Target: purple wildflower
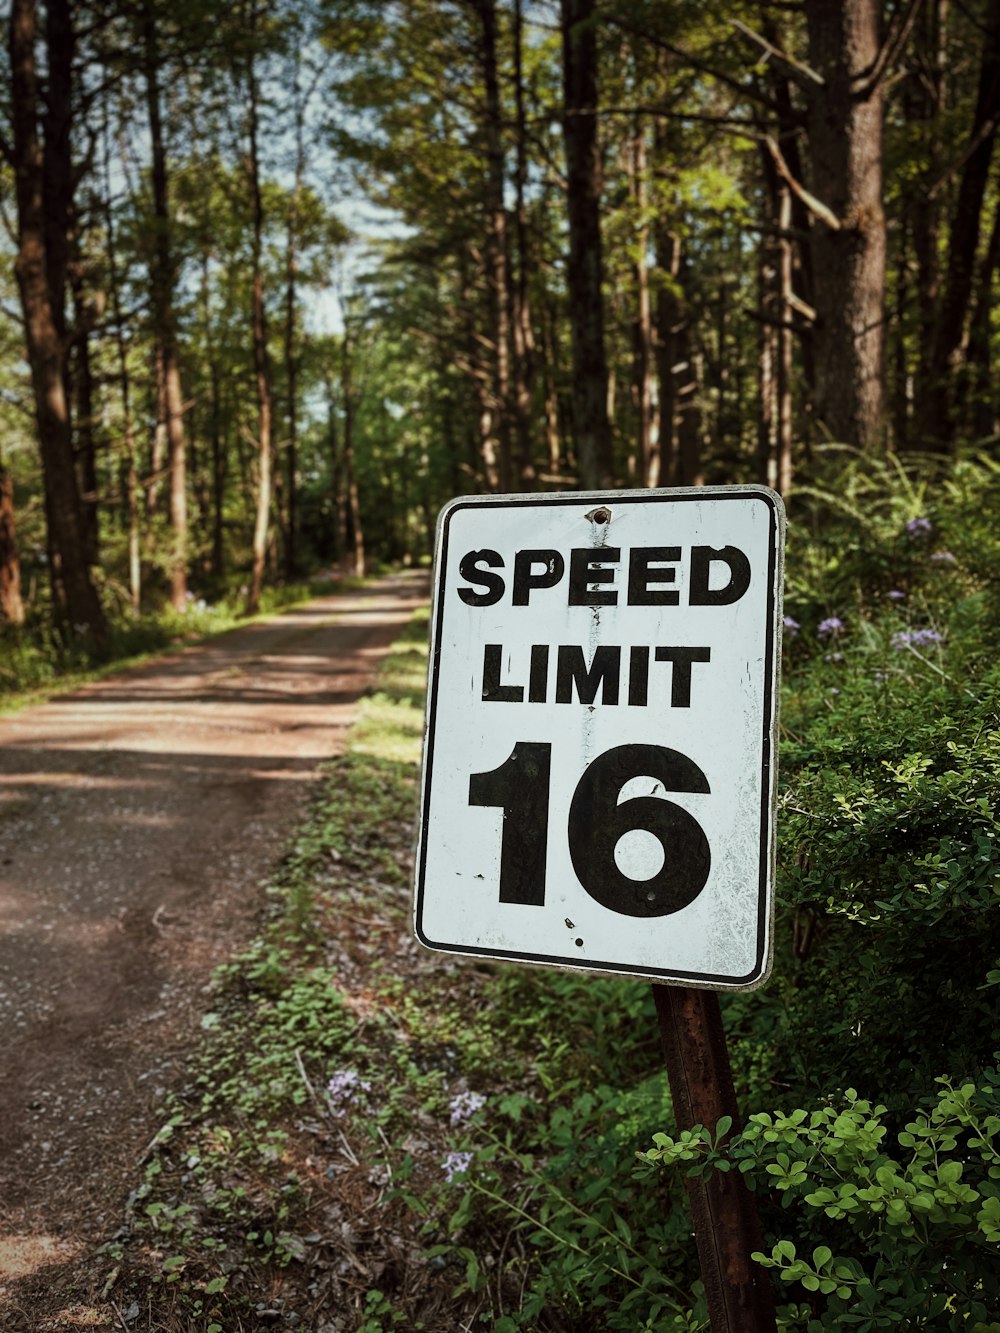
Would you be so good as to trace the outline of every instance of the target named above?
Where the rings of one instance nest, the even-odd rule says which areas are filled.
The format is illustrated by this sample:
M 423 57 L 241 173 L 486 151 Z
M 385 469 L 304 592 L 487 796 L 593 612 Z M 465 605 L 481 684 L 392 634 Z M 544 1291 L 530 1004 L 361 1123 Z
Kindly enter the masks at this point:
M 448 1153 L 444 1161 L 441 1165 L 446 1175 L 446 1180 L 450 1184 L 458 1175 L 466 1174 L 473 1159 L 473 1153 L 466 1151 L 453 1151 Z
M 929 537 L 933 530 L 933 526 L 928 518 L 921 516 L 909 520 L 906 525 L 906 530 L 909 536 L 915 540 L 923 540 Z
M 470 1119 L 486 1102 L 486 1097 L 477 1093 L 468 1091 L 459 1094 L 448 1104 L 451 1112 L 450 1121 L 452 1125 L 459 1125 Z
M 905 600 L 907 594 L 903 591 L 898 589 L 892 589 L 888 591 L 887 596 L 890 600 L 897 601 Z
M 370 1082 L 362 1079 L 355 1070 L 344 1069 L 336 1071 L 329 1081 L 327 1089 L 331 1113 L 338 1117 L 344 1116 L 349 1108 L 357 1099 L 359 1094 L 368 1093 L 371 1088 Z
M 786 633 L 791 637 L 795 637 L 800 628 L 800 624 L 793 617 L 785 615 L 783 619 L 783 627 Z
M 838 616 L 832 616 L 825 619 L 820 622 L 817 631 L 818 636 L 822 638 L 829 637 L 844 628 L 844 623 Z
M 923 628 L 918 630 L 899 631 L 893 634 L 890 641 L 893 648 L 898 650 L 908 647 L 925 647 L 943 641 L 943 636 L 936 630 L 932 628 Z

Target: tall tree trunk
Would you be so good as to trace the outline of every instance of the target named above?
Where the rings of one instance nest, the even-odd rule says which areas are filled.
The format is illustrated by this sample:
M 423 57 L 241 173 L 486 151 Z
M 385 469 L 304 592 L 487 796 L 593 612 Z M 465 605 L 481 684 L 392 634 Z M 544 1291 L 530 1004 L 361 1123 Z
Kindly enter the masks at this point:
M 976 283 L 977 294 L 970 320 L 967 361 L 968 390 L 964 396 L 967 400 L 967 415 L 966 428 L 974 439 L 982 440 L 997 434 L 997 394 L 992 371 L 991 340 L 991 313 L 994 307 L 993 294 L 997 269 L 1000 265 L 1000 205 L 996 205 L 989 240 Z
M 359 577 L 364 576 L 366 565 L 364 538 L 360 507 L 360 499 L 354 462 L 355 428 L 355 401 L 353 379 L 353 351 L 349 332 L 345 326 L 342 342 L 341 385 L 343 404 L 343 431 L 342 464 L 347 523 L 352 560 L 352 572 Z
M 252 295 L 252 331 L 258 410 L 258 461 L 256 517 L 253 536 L 251 577 L 246 605 L 246 614 L 256 614 L 260 604 L 268 545 L 272 491 L 272 400 L 263 276 L 263 210 L 260 183 L 258 148 L 259 95 L 254 54 L 251 49 L 247 64 L 247 81 L 249 108 L 249 148 L 247 168 L 252 204 L 253 230 Z M 256 26 L 255 0 L 251 0 L 251 30 Z
M 940 193 L 933 188 L 940 174 L 944 149 L 940 127 L 940 118 L 945 108 L 944 40 L 949 0 L 932 0 L 920 8 L 915 27 L 915 67 L 903 85 L 902 102 L 906 123 L 919 129 L 921 138 L 921 161 L 913 181 L 905 183 L 903 198 L 906 225 L 912 237 L 916 269 L 917 326 L 915 380 L 921 386 L 929 384 L 940 278 L 940 231 L 942 208 Z
M 209 364 L 211 402 L 210 406 L 211 420 L 212 509 L 211 530 L 211 567 L 213 576 L 219 580 L 225 572 L 224 513 L 226 481 L 228 461 L 221 429 L 220 371 L 217 359 L 213 354 Z
M 787 183 L 781 182 L 778 194 L 778 274 L 778 302 L 779 318 L 776 343 L 777 374 L 776 379 L 776 464 L 776 488 L 784 496 L 791 491 L 793 472 L 792 446 L 793 438 L 792 395 L 792 314 L 793 250 L 790 232 L 792 219 L 791 192 Z
M 657 208 L 652 228 L 655 264 L 658 277 L 653 308 L 653 348 L 658 397 L 658 468 L 660 484 L 670 484 L 675 473 L 678 451 L 678 416 L 675 368 L 681 359 L 678 348 L 678 330 L 681 318 L 677 292 L 681 269 L 681 238 L 671 227 L 666 208 Z M 669 151 L 667 122 L 660 116 L 654 121 L 654 175 L 659 165 L 667 160 Z
M 330 482 L 329 493 L 334 523 L 333 558 L 338 565 L 342 564 L 347 550 L 347 507 L 342 478 L 342 452 L 339 446 L 334 375 L 327 359 L 324 369 L 324 382 L 326 390 L 326 406 L 327 448 L 330 472 Z
M 1000 4 L 990 6 L 990 16 L 981 58 L 976 105 L 949 234 L 947 267 L 937 313 L 925 391 L 918 412 L 921 440 L 926 447 L 945 453 L 953 443 L 956 423 L 954 393 L 970 307 L 986 187 L 1000 120 Z
M 823 85 L 810 84 L 808 92 L 808 130 L 815 195 L 823 206 L 813 229 L 813 274 L 817 315 L 815 337 L 817 414 L 832 437 L 867 450 L 878 446 L 883 440 L 883 348 L 886 239 L 882 195 L 882 84 L 869 81 L 879 50 L 877 0 L 805 0 L 810 65 Z
M 694 352 L 690 317 L 686 314 L 678 330 L 677 341 L 679 383 L 676 390 L 678 422 L 677 451 L 674 484 L 681 486 L 700 486 L 704 484 L 704 474 L 702 462 L 702 449 L 704 428 L 701 398 L 703 385 L 702 356 Z
M 630 178 L 633 205 L 637 220 L 635 240 L 636 257 L 634 265 L 635 303 L 632 321 L 632 371 L 631 394 L 636 426 L 635 445 L 635 474 L 638 485 L 654 487 L 659 484 L 659 453 L 654 448 L 652 382 L 652 321 L 647 254 L 649 242 L 649 229 L 646 221 L 647 199 L 647 161 L 645 128 L 640 119 L 636 124 L 630 147 Z
M 614 483 L 612 432 L 607 406 L 608 376 L 604 337 L 603 268 L 600 214 L 602 175 L 597 129 L 598 90 L 595 0 L 561 0 L 564 94 L 563 131 L 567 165 L 567 198 L 569 231 L 568 296 L 572 345 L 574 434 L 579 479 L 584 488 L 609 487 Z
M 130 606 L 135 617 L 141 613 L 141 566 L 138 474 L 125 324 L 121 298 L 121 283 L 118 267 L 118 256 L 112 193 L 109 134 L 105 120 L 105 170 L 104 215 L 107 243 L 108 282 L 112 317 L 114 321 L 119 388 L 123 422 L 123 464 L 128 555 Z
M 490 336 L 494 346 L 492 393 L 495 430 L 498 450 L 497 465 L 499 488 L 502 492 L 511 491 L 513 476 L 511 437 L 510 371 L 510 323 L 509 316 L 507 220 L 504 200 L 505 172 L 497 59 L 496 0 L 474 0 L 481 26 L 480 56 L 485 93 L 484 124 L 487 161 L 486 206 L 487 221 L 486 274 L 490 313 Z
M 74 261 L 69 270 L 77 332 L 73 346 L 74 373 L 70 377 L 75 393 L 75 411 L 73 415 L 76 429 L 76 443 L 74 451 L 77 460 L 81 499 L 84 534 L 88 563 L 92 566 L 99 565 L 99 490 L 95 431 L 94 380 L 91 361 L 87 311 L 81 266 Z
M 12 102 L 12 142 L 19 234 L 15 268 L 25 320 L 26 337 L 44 479 L 54 608 L 65 633 L 87 632 L 98 652 L 106 648 L 107 623 L 87 566 L 83 523 L 73 455 L 64 334 L 65 235 L 59 239 L 46 201 L 72 197 L 72 175 L 68 144 L 71 62 L 63 58 L 63 47 L 72 45 L 68 8 L 63 0 L 52 0 L 48 8 L 49 66 L 46 125 L 62 136 L 65 125 L 66 151 L 51 151 L 39 141 L 38 120 L 40 105 L 36 60 L 37 20 L 35 0 L 12 0 L 9 37 Z
M 0 461 L 0 625 L 21 625 L 24 620 L 24 607 L 21 594 L 21 577 L 19 555 L 16 537 L 13 480 L 9 472 Z
M 776 374 L 777 352 L 777 316 L 778 304 L 776 286 L 775 239 L 768 226 L 761 231 L 758 259 L 758 305 L 761 318 L 758 340 L 757 383 L 757 477 L 761 484 L 775 486 L 777 479 L 777 391 Z
M 169 211 L 167 165 L 160 104 L 160 59 L 155 10 L 152 0 L 145 0 L 143 11 L 144 73 L 152 159 L 154 242 L 151 265 L 151 296 L 157 352 L 157 361 L 168 451 L 169 493 L 169 513 L 173 545 L 169 562 L 172 606 L 180 612 L 186 607 L 188 542 L 187 503 L 187 465 L 183 405 L 176 324 L 173 302 L 174 272 Z
M 516 149 L 515 186 L 515 218 L 518 260 L 516 281 L 512 290 L 513 371 L 512 402 L 515 432 L 514 447 L 515 467 L 519 489 L 533 490 L 537 477 L 533 446 L 532 411 L 537 372 L 537 360 L 529 294 L 529 276 L 533 266 L 525 196 L 528 171 L 528 145 L 524 98 L 523 61 L 523 27 L 522 0 L 514 0 L 513 33 Z
M 297 533 L 298 484 L 298 356 L 295 344 L 297 307 L 297 238 L 299 203 L 302 181 L 301 126 L 298 126 L 300 149 L 297 155 L 296 177 L 289 209 L 286 251 L 286 290 L 284 340 L 284 357 L 287 389 L 286 504 L 287 525 L 285 536 L 285 574 L 292 580 L 298 571 Z

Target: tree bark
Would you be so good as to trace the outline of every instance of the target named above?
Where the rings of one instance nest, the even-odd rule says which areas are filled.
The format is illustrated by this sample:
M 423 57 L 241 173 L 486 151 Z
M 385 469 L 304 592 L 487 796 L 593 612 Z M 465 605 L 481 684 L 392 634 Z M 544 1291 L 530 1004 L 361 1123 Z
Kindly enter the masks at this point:
M 138 616 L 141 611 L 141 573 L 139 487 L 125 321 L 122 307 L 117 245 L 111 183 L 110 151 L 107 121 L 105 121 L 105 175 L 104 210 L 107 246 L 108 282 L 112 317 L 114 322 L 118 377 L 123 423 L 123 476 L 125 496 L 125 519 L 127 532 L 130 602 L 133 615 Z
M 996 273 L 1000 263 L 1000 204 L 995 209 L 989 240 L 976 283 L 977 293 L 970 320 L 967 361 L 968 390 L 966 396 L 966 428 L 974 440 L 982 440 L 997 435 L 997 395 L 992 372 L 991 337 L 991 316 Z
M 296 47 L 295 82 L 295 176 L 288 211 L 285 265 L 286 285 L 284 338 L 284 358 L 287 392 L 287 429 L 285 495 L 286 521 L 285 544 L 285 575 L 292 580 L 298 572 L 298 386 L 299 356 L 296 344 L 298 305 L 297 283 L 300 212 L 305 170 L 305 125 L 306 101 L 300 85 L 300 51 Z
M 632 372 L 631 393 L 635 422 L 635 476 L 639 486 L 656 487 L 659 483 L 659 452 L 654 450 L 653 431 L 652 365 L 652 319 L 647 254 L 649 242 L 649 229 L 646 221 L 647 197 L 647 168 L 646 129 L 638 119 L 630 146 L 630 181 L 637 224 L 635 238 L 636 259 L 633 268 L 635 291 L 632 324 Z
M 44 479 L 54 608 L 57 621 L 68 636 L 86 632 L 99 653 L 107 646 L 107 623 L 87 566 L 81 507 L 73 455 L 70 411 L 67 389 L 64 301 L 66 238 L 57 236 L 56 217 L 47 212 L 47 201 L 72 198 L 72 177 L 68 143 L 71 62 L 64 59 L 64 47 L 72 48 L 68 6 L 61 0 L 52 0 L 48 8 L 49 70 L 46 145 L 40 141 L 38 125 L 40 102 L 36 62 L 37 18 L 35 0 L 12 0 L 9 35 L 12 102 L 12 142 L 19 234 L 15 269 L 25 320 L 26 339 Z M 48 132 L 60 135 L 59 151 L 49 151 Z
M 583 488 L 604 488 L 614 485 L 612 430 L 607 408 L 608 376 L 604 332 L 602 240 L 600 222 L 602 172 L 597 130 L 598 87 L 595 0 L 561 0 L 564 92 L 563 134 L 567 166 L 567 199 L 569 230 L 568 297 L 572 347 L 574 440 L 579 478 Z
M 10 473 L 0 462 L 0 625 L 22 625 L 24 620 L 24 607 L 21 594 L 20 562 L 16 537 L 13 481 Z
M 681 318 L 677 291 L 681 268 L 681 239 L 672 229 L 665 208 L 658 208 L 653 225 L 654 256 L 659 277 L 655 293 L 653 341 L 659 409 L 658 446 L 659 476 L 661 484 L 669 484 L 675 473 L 678 451 L 678 421 L 675 367 L 680 361 L 677 336 Z M 669 156 L 668 124 L 661 116 L 654 121 L 654 172 Z
M 937 314 L 926 382 L 918 411 L 921 444 L 936 452 L 947 452 L 953 444 L 957 422 L 956 385 L 970 308 L 986 187 L 1000 120 L 1000 6 L 993 3 L 981 60 L 975 110 L 949 234 L 947 267 Z
M 522 63 L 522 0 L 515 0 L 513 35 L 516 151 L 515 184 L 515 223 L 518 261 L 516 282 L 512 286 L 512 318 L 513 382 L 511 396 L 514 421 L 514 460 L 517 484 L 521 490 L 533 490 L 536 480 L 532 424 L 532 407 L 537 374 L 537 361 L 529 295 L 529 275 L 533 266 L 525 197 L 528 169 L 527 154 L 528 150 Z
M 509 294 L 507 222 L 504 200 L 505 172 L 497 59 L 496 0 L 474 0 L 481 27 L 480 59 L 484 86 L 484 127 L 487 162 L 486 201 L 487 228 L 486 273 L 490 313 L 490 334 L 494 347 L 492 370 L 492 391 L 494 426 L 497 442 L 497 473 L 500 492 L 510 491 L 513 478 L 511 439 Z
M 776 342 L 777 375 L 776 380 L 776 489 L 785 497 L 791 490 L 793 472 L 792 446 L 793 440 L 792 397 L 792 314 L 791 305 L 793 273 L 792 243 L 789 235 L 792 219 L 792 195 L 787 183 L 781 182 L 778 193 L 778 303 L 779 317 Z
M 160 59 L 155 10 L 151 0 L 146 0 L 142 14 L 146 95 L 152 159 L 154 242 L 150 268 L 151 296 L 157 352 L 157 369 L 168 453 L 169 495 L 169 513 L 173 544 L 169 564 L 172 606 L 182 612 L 186 607 L 188 540 L 187 503 L 187 464 L 182 391 L 173 293 L 175 277 L 169 211 L 167 164 L 160 105 Z
M 252 264 L 252 331 L 254 355 L 254 368 L 258 407 L 258 465 L 256 513 L 252 545 L 252 567 L 246 607 L 247 615 L 256 614 L 260 606 L 268 544 L 272 490 L 272 405 L 270 365 L 267 344 L 267 328 L 263 276 L 263 210 L 260 184 L 258 143 L 259 92 L 252 48 L 247 59 L 247 82 L 249 109 L 249 149 L 247 167 L 252 206 L 253 227 Z M 251 2 L 251 30 L 255 29 L 255 0 Z
M 349 546 L 352 554 L 352 572 L 360 578 L 365 574 L 366 563 L 364 538 L 354 458 L 355 434 L 355 402 L 353 378 L 353 350 L 348 330 L 346 326 L 342 341 L 341 376 L 341 386 L 343 401 L 343 439 L 341 455 Z
M 71 384 L 75 392 L 75 410 L 73 414 L 76 438 L 74 452 L 77 462 L 80 488 L 84 537 L 88 563 L 97 567 L 100 557 L 99 508 L 99 490 L 95 433 L 94 384 L 83 277 L 79 264 L 74 261 L 69 270 L 74 312 L 77 330 L 73 345 Z
M 883 440 L 883 365 L 886 238 L 882 196 L 882 134 L 883 104 L 881 83 L 867 84 L 879 50 L 877 0 L 805 0 L 810 67 L 824 80 L 822 86 L 811 85 L 807 95 L 809 140 L 814 191 L 833 217 L 819 217 L 812 230 L 815 309 L 816 411 L 831 437 L 869 451 Z

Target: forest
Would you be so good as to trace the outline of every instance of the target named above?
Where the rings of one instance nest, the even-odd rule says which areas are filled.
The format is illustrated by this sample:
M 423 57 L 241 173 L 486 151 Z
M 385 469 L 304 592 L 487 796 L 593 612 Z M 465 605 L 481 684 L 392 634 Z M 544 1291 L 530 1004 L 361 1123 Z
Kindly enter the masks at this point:
M 411 624 L 272 887 L 260 939 L 219 973 L 187 1088 L 171 1093 L 102 1269 L 123 1310 L 149 1308 L 151 1330 L 264 1328 L 294 1309 L 341 1310 L 346 1323 L 284 1319 L 305 1329 L 668 1333 L 709 1328 L 684 1197 L 685 1180 L 738 1169 L 758 1198 L 778 1328 L 1000 1331 L 1000 1071 L 997 1060 L 1000 731 L 1000 328 L 994 300 L 1000 265 L 1000 4 L 991 0 L 582 0 L 10 0 L 0 124 L 0 696 L 301 597 L 310 580 L 429 565 L 438 509 L 455 495 L 767 483 L 788 506 L 774 976 L 764 990 L 722 999 L 743 1123 L 674 1128 L 649 987 L 632 980 L 488 966 L 434 971 L 399 948 L 401 974 L 372 962 L 369 935 L 398 941 L 408 929 L 408 872 L 427 659 L 427 618 Z M 337 1181 L 355 1192 L 346 1222 Z
M 462 1 L 182 4 L 15 0 L 10 9 L 3 136 L 2 491 L 0 619 L 101 655 L 130 616 L 235 598 L 252 612 L 263 590 L 332 563 L 351 571 L 428 557 L 438 505 L 462 492 L 767 481 L 787 496 L 832 441 L 868 456 L 912 454 L 943 463 L 974 441 L 992 449 L 998 426 L 991 294 L 1000 257 L 994 150 L 1000 102 L 1000 22 L 994 5 L 933 0 L 730 4 Z

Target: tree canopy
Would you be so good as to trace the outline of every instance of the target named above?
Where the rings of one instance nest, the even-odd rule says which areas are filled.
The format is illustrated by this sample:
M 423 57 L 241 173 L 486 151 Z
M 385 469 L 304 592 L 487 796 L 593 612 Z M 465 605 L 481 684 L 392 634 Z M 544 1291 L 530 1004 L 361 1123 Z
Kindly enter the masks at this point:
M 824 440 L 875 455 L 913 452 L 944 464 L 971 441 L 995 447 L 998 410 L 992 294 L 1000 252 L 994 148 L 1000 107 L 1000 28 L 995 5 L 927 0 L 715 4 L 641 0 L 308 0 L 244 0 L 234 6 L 64 0 L 12 0 L 1 146 L 7 203 L 0 347 L 4 422 L 0 618 L 16 624 L 26 615 L 101 650 L 110 617 L 239 587 L 252 610 L 263 586 L 330 563 L 349 569 L 428 556 L 437 507 L 460 492 L 766 481 L 788 495 Z

